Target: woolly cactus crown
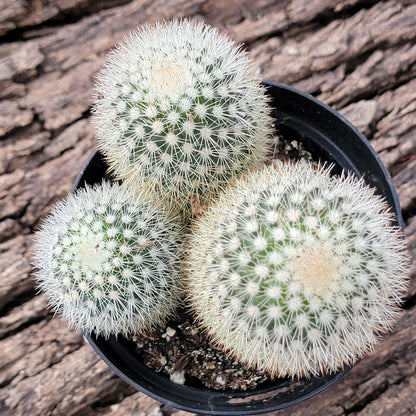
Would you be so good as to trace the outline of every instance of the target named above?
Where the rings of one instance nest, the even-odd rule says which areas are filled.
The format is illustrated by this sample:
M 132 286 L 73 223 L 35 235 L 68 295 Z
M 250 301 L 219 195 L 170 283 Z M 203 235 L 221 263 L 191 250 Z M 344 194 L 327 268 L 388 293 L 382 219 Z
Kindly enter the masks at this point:
M 264 87 L 260 83 L 256 70 L 250 64 L 246 53 L 212 27 L 185 20 L 159 24 L 142 28 L 128 36 L 108 58 L 98 76 L 93 117 L 96 128 L 98 147 L 106 157 L 111 170 L 129 185 L 147 192 L 149 197 L 164 201 L 171 210 L 189 209 L 194 201 L 204 200 L 232 175 L 263 160 L 269 143 L 268 135 L 271 131 L 271 120 Z
M 362 181 L 350 175 L 342 178 L 331 176 L 328 169 L 301 162 L 297 164 L 285 164 L 278 162 L 274 165 L 249 174 L 223 193 L 207 213 L 195 224 L 194 233 L 189 243 L 187 263 L 189 296 L 198 318 L 216 342 L 241 360 L 279 376 L 308 376 L 336 370 L 371 350 L 379 333 L 387 330 L 398 313 L 398 304 L 406 289 L 404 242 L 398 229 L 391 225 L 392 217 L 385 203 Z
M 126 335 L 143 331 L 158 324 L 173 313 L 179 299 L 177 264 L 177 246 L 178 230 L 176 224 L 165 217 L 163 213 L 148 203 L 142 202 L 117 184 L 103 184 L 79 190 L 55 207 L 37 234 L 37 244 L 35 254 L 36 277 L 40 287 L 49 298 L 50 306 L 73 326 L 88 332 L 94 331 L 105 336 L 112 334 Z

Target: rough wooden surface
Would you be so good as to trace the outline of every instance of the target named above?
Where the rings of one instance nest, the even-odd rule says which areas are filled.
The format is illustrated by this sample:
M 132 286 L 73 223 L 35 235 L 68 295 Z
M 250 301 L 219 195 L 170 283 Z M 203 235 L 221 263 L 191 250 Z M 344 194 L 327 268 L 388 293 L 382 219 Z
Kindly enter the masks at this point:
M 187 16 L 202 19 L 246 44 L 251 56 L 261 68 L 263 78 L 293 85 L 334 106 L 367 135 L 392 175 L 400 197 L 410 252 L 414 260 L 416 249 L 416 6 L 415 1 L 333 0 L 216 0 L 135 0 L 67 0 L 47 1 L 2 0 L 0 4 L 0 382 L 0 415 L 169 415 L 184 416 L 188 413 L 164 406 L 129 387 L 114 375 L 83 340 L 80 334 L 69 330 L 46 311 L 46 298 L 36 295 L 30 265 L 33 231 L 55 202 L 67 193 L 86 156 L 95 145 L 89 115 L 93 79 L 106 51 L 128 31 L 141 24 L 167 18 Z M 388 335 L 373 354 L 363 360 L 339 383 L 318 396 L 290 409 L 275 413 L 283 415 L 367 416 L 416 415 L 416 265 L 411 265 L 411 283 L 403 314 L 393 333 Z

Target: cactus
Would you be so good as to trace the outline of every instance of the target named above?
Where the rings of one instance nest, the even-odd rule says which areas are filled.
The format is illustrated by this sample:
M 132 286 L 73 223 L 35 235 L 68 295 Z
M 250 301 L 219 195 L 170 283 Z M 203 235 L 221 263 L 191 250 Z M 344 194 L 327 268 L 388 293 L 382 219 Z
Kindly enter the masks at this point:
M 170 210 L 183 213 L 207 201 L 231 176 L 259 163 L 264 159 L 269 143 L 268 135 L 271 131 L 270 111 L 264 88 L 260 83 L 256 69 L 250 64 L 246 53 L 211 26 L 184 20 L 142 28 L 131 34 L 111 53 L 97 77 L 95 102 L 93 109 L 93 119 L 96 129 L 98 148 L 105 156 L 111 172 L 128 185 L 147 193 L 150 198 L 164 201 Z
M 392 224 L 393 218 L 386 205 L 365 182 L 350 175 L 331 176 L 330 169 L 304 162 L 285 164 L 277 161 L 274 165 L 248 174 L 222 193 L 205 215 L 195 222 L 193 233 L 188 244 L 185 266 L 188 275 L 185 279 L 190 301 L 201 324 L 218 344 L 242 361 L 267 371 L 276 376 L 311 376 L 334 371 L 370 352 L 380 334 L 390 328 L 399 311 L 399 305 L 407 284 L 405 273 L 407 258 L 401 232 Z
M 104 183 L 79 190 L 57 205 L 38 231 L 34 262 L 37 269 L 36 276 L 39 286 L 47 295 L 52 309 L 71 325 L 88 333 L 94 332 L 107 337 L 111 334 L 127 335 L 142 332 L 160 323 L 173 313 L 179 298 L 177 263 L 177 245 L 178 229 L 174 221 L 169 219 L 158 209 L 146 202 L 141 201 L 120 185 Z

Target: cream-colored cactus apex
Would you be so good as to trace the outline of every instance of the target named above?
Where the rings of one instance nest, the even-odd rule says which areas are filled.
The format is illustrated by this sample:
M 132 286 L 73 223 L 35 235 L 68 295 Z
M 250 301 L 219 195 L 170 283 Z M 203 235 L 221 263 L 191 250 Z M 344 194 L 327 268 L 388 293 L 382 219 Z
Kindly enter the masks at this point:
M 190 301 L 200 322 L 216 342 L 239 359 L 278 376 L 308 376 L 335 371 L 354 362 L 372 349 L 380 334 L 389 329 L 399 313 L 398 306 L 406 290 L 407 279 L 405 273 L 407 259 L 403 238 L 397 227 L 391 225 L 393 218 L 384 202 L 364 182 L 348 174 L 341 177 L 331 176 L 328 168 L 314 166 L 305 162 L 285 164 L 277 161 L 275 165 L 248 174 L 226 190 L 203 217 L 196 222 L 187 250 L 186 268 L 188 275 L 186 279 Z
M 39 286 L 48 296 L 51 308 L 73 327 L 107 337 L 112 334 L 129 335 L 142 332 L 161 323 L 174 312 L 180 297 L 177 254 L 179 229 L 175 222 L 164 215 L 163 211 L 133 196 L 131 192 L 117 184 L 104 183 L 79 190 L 57 205 L 43 223 L 36 236 L 37 241 L 34 262 L 37 269 L 36 276 Z
M 165 203 L 170 210 L 186 212 L 196 205 L 207 201 L 230 177 L 262 162 L 265 157 L 269 143 L 272 121 L 264 87 L 260 83 L 258 72 L 250 63 L 246 53 L 224 35 L 208 25 L 187 20 L 162 23 L 143 27 L 132 33 L 109 55 L 97 77 L 93 119 L 96 129 L 98 148 L 105 156 L 111 171 L 128 185 L 147 193 L 148 197 Z

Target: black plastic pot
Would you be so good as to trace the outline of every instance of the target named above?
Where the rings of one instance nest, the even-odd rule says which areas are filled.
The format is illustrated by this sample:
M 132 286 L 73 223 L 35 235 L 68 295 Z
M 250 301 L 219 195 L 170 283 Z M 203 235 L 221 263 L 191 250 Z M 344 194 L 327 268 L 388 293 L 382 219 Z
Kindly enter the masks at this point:
M 106 339 L 92 335 L 86 337 L 94 349 L 116 374 L 136 389 L 170 406 L 196 413 L 215 415 L 235 415 L 256 414 L 274 411 L 294 405 L 324 390 L 339 380 L 349 369 L 345 369 L 335 374 L 298 380 L 279 379 L 247 392 L 217 391 L 176 384 L 164 376 L 156 373 L 142 363 L 133 343 L 121 337 Z M 343 169 L 354 172 L 359 177 L 363 176 L 368 184 L 375 188 L 379 194 L 386 198 L 397 218 L 398 225 L 403 226 L 398 198 L 389 175 L 376 154 L 363 135 L 338 113 L 309 95 L 300 92 L 290 87 L 270 82 L 266 82 L 275 112 L 276 128 L 280 135 L 302 143 L 302 147 L 311 152 L 314 159 L 336 164 L 334 171 L 339 172 Z M 100 153 L 93 152 L 83 167 L 74 184 L 74 189 L 101 181 L 106 175 L 106 166 Z

